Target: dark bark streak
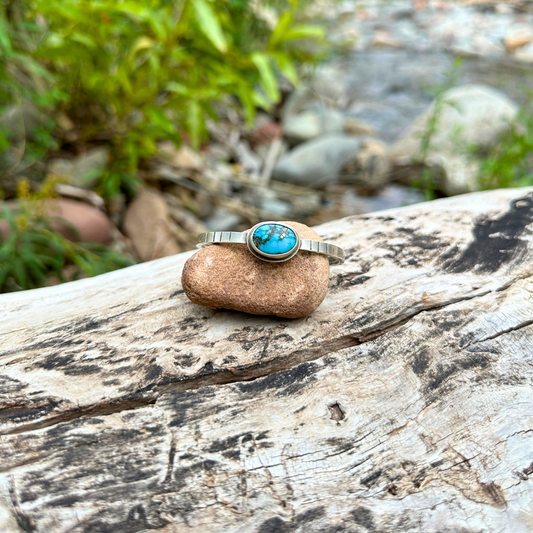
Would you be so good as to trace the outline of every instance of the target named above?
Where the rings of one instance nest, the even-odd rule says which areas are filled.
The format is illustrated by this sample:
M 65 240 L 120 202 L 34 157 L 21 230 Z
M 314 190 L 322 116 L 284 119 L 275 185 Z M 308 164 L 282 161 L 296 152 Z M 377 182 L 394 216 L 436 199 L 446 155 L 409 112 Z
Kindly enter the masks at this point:
M 80 418 L 96 417 L 108 415 L 124 411 L 132 410 L 149 406 L 155 404 L 157 398 L 153 397 L 140 397 L 138 398 L 128 398 L 112 402 L 104 403 L 94 406 L 70 410 L 44 420 L 20 425 L 15 428 L 6 431 L 0 432 L 0 435 L 5 435 L 18 434 L 36 430 L 52 426 L 57 424 L 74 420 Z
M 149 406 L 155 403 L 161 394 L 177 391 L 195 390 L 209 386 L 252 381 L 291 369 L 303 363 L 310 362 L 345 349 L 358 346 L 376 339 L 406 324 L 422 313 L 436 311 L 459 302 L 466 301 L 486 295 L 490 290 L 470 296 L 454 298 L 447 302 L 418 309 L 403 317 L 395 317 L 383 323 L 379 328 L 361 335 L 345 335 L 323 341 L 312 347 L 296 350 L 288 355 L 265 362 L 260 361 L 250 365 L 228 369 L 215 368 L 211 363 L 206 364 L 194 378 L 171 378 L 165 383 L 163 378 L 158 383 L 139 390 L 134 396 L 89 407 L 84 407 L 66 411 L 47 419 L 18 425 L 16 428 L 0 431 L 0 435 L 18 434 L 85 417 L 96 417 Z

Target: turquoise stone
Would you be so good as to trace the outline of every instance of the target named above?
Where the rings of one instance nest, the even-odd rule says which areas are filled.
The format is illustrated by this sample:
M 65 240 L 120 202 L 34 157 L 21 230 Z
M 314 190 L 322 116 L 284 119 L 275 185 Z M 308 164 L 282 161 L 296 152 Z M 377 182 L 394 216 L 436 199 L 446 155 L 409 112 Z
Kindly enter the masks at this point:
M 252 238 L 254 245 L 261 251 L 268 254 L 275 255 L 283 254 L 293 249 L 297 243 L 297 238 L 295 233 L 293 230 L 278 224 L 263 224 L 254 231 Z

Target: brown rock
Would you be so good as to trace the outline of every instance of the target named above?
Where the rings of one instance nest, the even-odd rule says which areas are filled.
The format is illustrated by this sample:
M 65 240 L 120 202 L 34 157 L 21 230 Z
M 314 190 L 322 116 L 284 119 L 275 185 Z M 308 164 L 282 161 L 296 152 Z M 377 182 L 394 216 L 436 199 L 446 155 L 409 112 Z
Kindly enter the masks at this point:
M 309 315 L 322 303 L 327 291 L 329 279 L 329 266 L 327 257 L 319 254 L 301 251 L 289 261 L 278 264 L 265 262 L 256 258 L 250 253 L 245 245 L 233 244 L 219 244 L 203 248 L 187 260 L 182 275 L 182 285 L 186 294 L 194 303 L 212 308 L 222 308 L 260 315 L 274 315 L 287 318 L 297 318 Z M 292 222 L 285 222 L 296 229 L 302 238 L 322 240 L 316 232 L 303 224 Z
M 357 135 L 371 135 L 375 134 L 375 130 L 373 126 L 369 123 L 349 117 L 344 119 L 343 129 L 345 133 Z
M 340 172 L 341 180 L 346 183 L 354 183 L 359 187 L 371 191 L 379 190 L 390 181 L 391 177 L 390 172 L 390 164 L 387 158 L 388 145 L 376 139 L 368 138 L 363 141 L 360 149 L 356 156 L 347 161 Z
M 126 234 L 130 238 L 137 253 L 143 261 L 147 261 L 179 253 L 180 249 L 174 239 L 175 225 L 171 218 L 168 206 L 163 198 L 155 192 L 143 190 L 127 210 L 124 222 L 124 229 Z
M 69 239 L 84 242 L 91 242 L 103 244 L 109 244 L 112 240 L 112 235 L 113 225 L 102 211 L 95 207 L 82 202 L 72 200 L 62 199 L 60 200 L 50 200 L 49 215 L 58 219 L 52 221 L 52 227 L 57 231 Z M 77 231 L 73 232 L 69 226 L 73 226 Z
M 178 149 L 173 142 L 169 141 L 160 143 L 159 148 L 159 154 L 168 162 L 174 166 L 187 170 L 201 171 L 203 167 L 203 161 L 201 156 L 191 148 L 184 144 Z
M 514 35 L 506 37 L 504 40 L 504 46 L 509 53 L 515 52 L 514 51 L 527 45 L 533 41 L 533 35 L 523 33 L 519 33 Z
M 271 143 L 274 139 L 283 137 L 283 128 L 280 124 L 270 121 L 255 129 L 248 133 L 246 137 L 249 143 L 252 148 L 256 148 L 258 146 L 267 145 Z
M 58 200 L 45 200 L 44 212 L 49 219 L 51 227 L 57 232 L 70 240 L 80 242 L 88 242 L 104 244 L 109 244 L 112 240 L 113 225 L 102 211 L 95 207 L 82 202 L 64 199 Z M 9 225 L 3 221 L 0 224 L 0 233 L 4 238 L 9 232 Z M 16 202 L 7 202 L 7 206 L 15 212 L 19 209 Z
M 396 49 L 404 47 L 401 42 L 389 35 L 389 33 L 383 30 L 376 32 L 371 41 L 370 46 L 372 48 L 391 48 Z

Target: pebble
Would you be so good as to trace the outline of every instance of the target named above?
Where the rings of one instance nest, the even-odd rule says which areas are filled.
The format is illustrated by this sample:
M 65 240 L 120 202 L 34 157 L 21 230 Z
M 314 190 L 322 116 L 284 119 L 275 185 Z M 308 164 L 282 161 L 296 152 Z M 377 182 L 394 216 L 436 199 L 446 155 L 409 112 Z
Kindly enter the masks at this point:
M 328 133 L 342 133 L 344 126 L 344 117 L 340 111 L 333 109 L 321 108 L 321 109 L 303 112 L 299 114 L 290 116 L 286 121 L 284 127 L 285 138 L 293 146 L 310 140 Z
M 189 258 L 184 266 L 181 282 L 186 295 L 193 303 L 216 309 L 228 309 L 258 315 L 271 315 L 287 318 L 300 318 L 311 314 L 323 301 L 327 292 L 329 280 L 329 264 L 326 256 L 314 253 L 300 251 L 291 259 L 282 263 L 271 263 L 263 261 L 253 256 L 244 244 L 218 244 L 203 248 Z M 297 230 L 302 238 L 322 240 L 314 230 L 302 224 L 294 222 L 284 222 Z
M 172 165 L 179 168 L 188 170 L 201 171 L 203 168 L 203 160 L 201 156 L 190 147 L 184 144 L 179 148 L 171 141 L 164 141 L 159 144 L 158 148 L 158 152 L 161 157 Z
M 67 159 L 52 159 L 48 164 L 47 173 L 67 180 L 70 185 L 86 189 L 92 189 L 108 164 L 110 156 L 108 147 L 95 147 L 71 160 Z
M 508 52 L 513 52 L 518 49 L 529 44 L 529 43 L 533 42 L 533 35 L 525 33 L 517 33 L 519 34 L 512 35 L 504 39 L 504 43 L 505 47 Z
M 517 50 L 513 55 L 516 60 L 525 63 L 533 63 L 533 43 L 531 43 Z

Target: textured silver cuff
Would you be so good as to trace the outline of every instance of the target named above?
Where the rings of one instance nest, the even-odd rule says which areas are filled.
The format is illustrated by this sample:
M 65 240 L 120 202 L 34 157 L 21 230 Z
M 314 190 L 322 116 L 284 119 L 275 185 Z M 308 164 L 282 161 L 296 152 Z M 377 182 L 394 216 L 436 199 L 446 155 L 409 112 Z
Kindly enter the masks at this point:
M 270 262 L 283 262 L 290 259 L 301 250 L 328 256 L 330 265 L 342 264 L 345 259 L 345 254 L 343 249 L 332 244 L 314 240 L 300 238 L 296 229 L 289 225 L 273 221 L 266 221 L 256 225 L 247 232 L 218 231 L 203 233 L 198 236 L 197 247 L 201 248 L 208 245 L 220 243 L 237 244 L 246 244 L 253 255 L 262 260 Z

